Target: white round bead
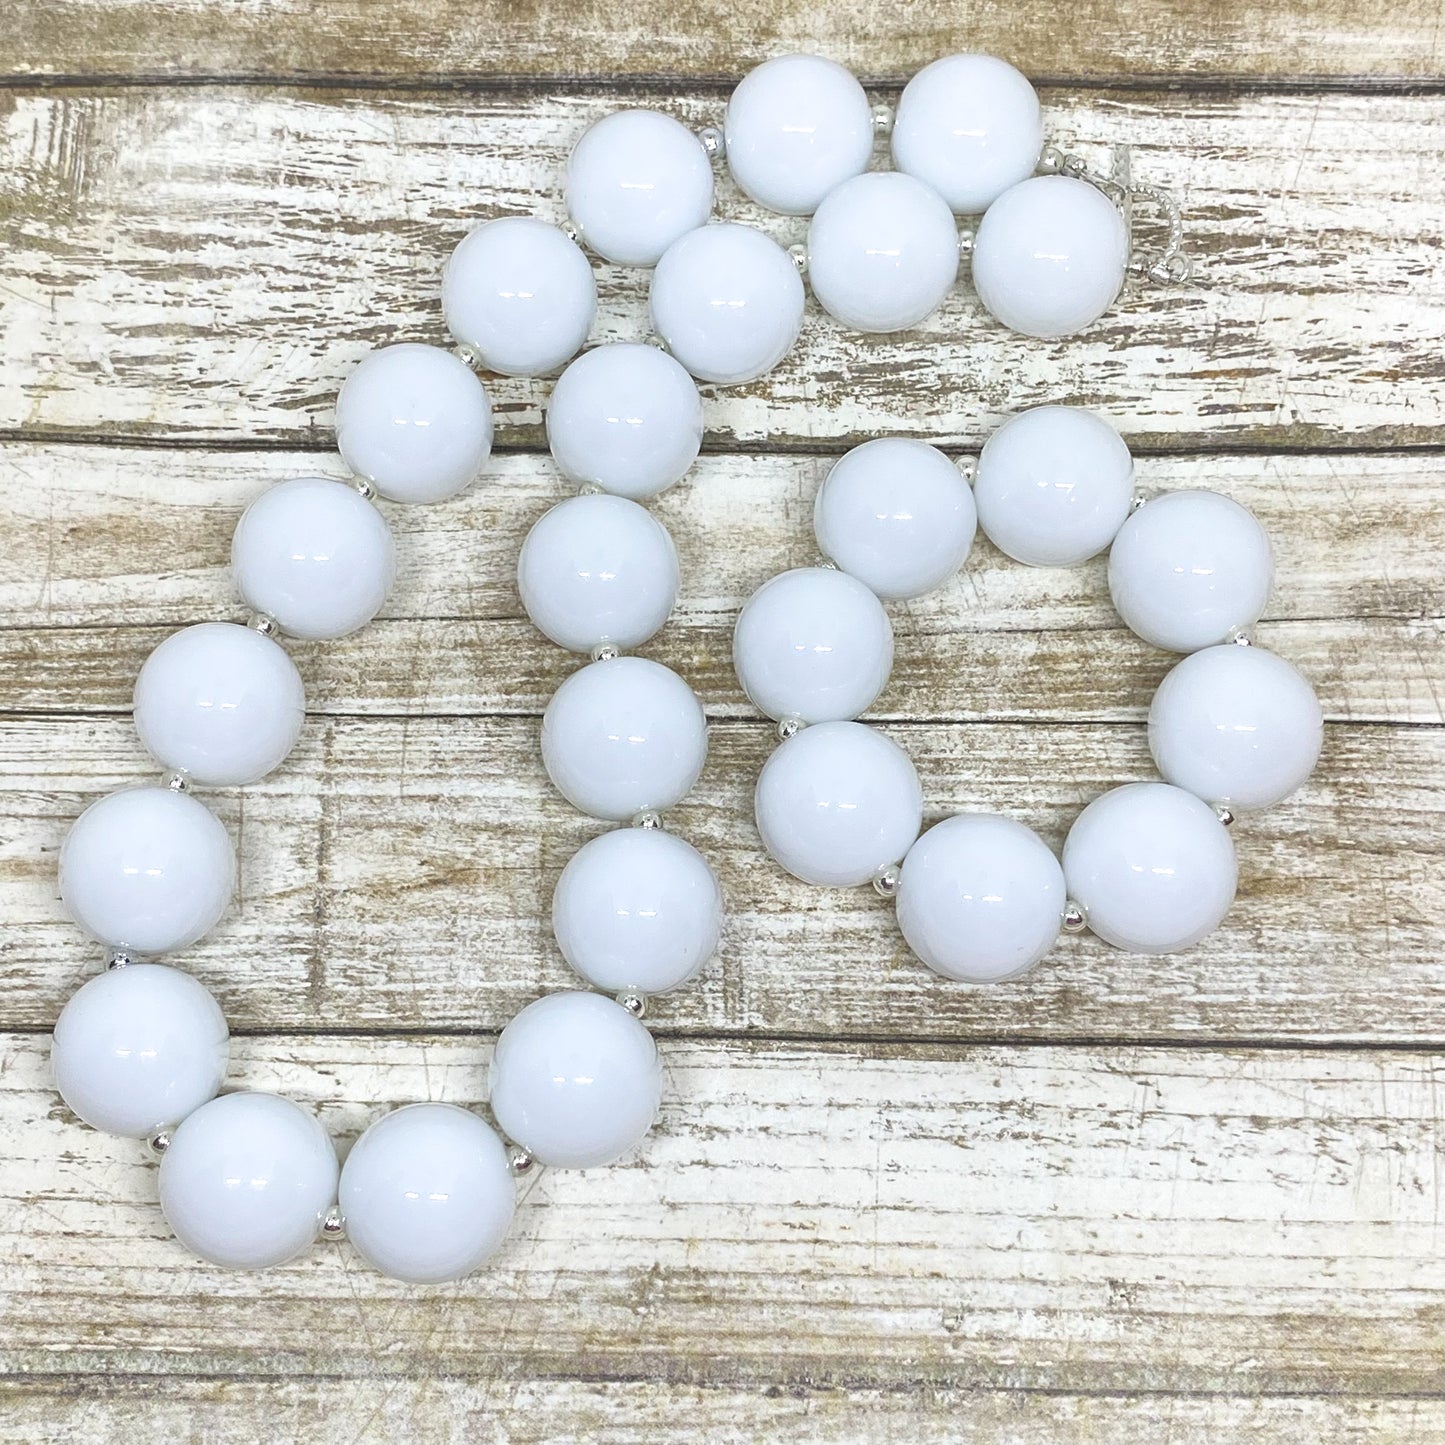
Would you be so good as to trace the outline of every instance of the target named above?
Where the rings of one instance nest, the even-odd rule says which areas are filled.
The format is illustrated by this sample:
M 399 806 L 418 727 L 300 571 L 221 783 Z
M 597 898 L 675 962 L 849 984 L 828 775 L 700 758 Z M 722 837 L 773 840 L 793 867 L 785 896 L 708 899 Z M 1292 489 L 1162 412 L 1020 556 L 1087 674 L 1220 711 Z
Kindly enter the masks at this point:
M 814 533 L 822 553 L 885 599 L 916 598 L 942 585 L 958 570 L 968 555 L 976 531 L 974 496 L 953 462 L 933 446 L 915 439 L 879 438 L 856 446 L 833 465 L 817 495 L 814 511 Z
M 706 721 L 701 707 L 688 685 L 672 670 L 646 659 L 626 656 L 587 665 L 563 681 L 544 712 L 541 737 L 544 766 L 555 787 L 579 810 L 600 818 L 624 822 L 644 810 L 662 811 L 679 801 L 696 783 L 707 752 Z
M 1016 560 L 1033 566 L 1068 567 L 1082 562 L 1107 548 L 1129 515 L 1133 497 L 1133 461 L 1127 446 L 1111 424 L 1088 410 L 1064 406 L 1042 406 L 1011 417 L 987 440 L 979 459 L 974 491 L 980 527 L 999 549 Z
M 750 71 L 733 91 L 726 110 L 724 130 L 727 161 L 734 180 L 746 194 L 761 205 L 784 214 L 810 215 L 829 192 L 867 167 L 874 145 L 873 111 L 862 87 L 850 72 L 835 62 L 816 55 L 792 54 L 772 58 Z
M 113 968 L 89 980 L 69 1000 L 56 1022 L 51 1058 L 56 1087 L 70 1109 L 93 1128 L 114 1134 L 144 1139 L 159 1128 L 174 1126 L 211 1098 L 221 1086 L 228 1060 L 229 1038 L 225 1017 L 209 991 L 191 976 L 163 965 L 136 964 Z
M 1035 965 L 1058 939 L 1065 900 L 1064 872 L 1054 854 L 1035 832 L 1014 820 L 997 815 L 968 814 L 949 817 L 924 833 L 908 852 L 903 864 L 896 900 L 899 925 L 908 944 L 927 965 L 942 976 L 969 983 L 987 984 L 1015 977 Z
M 587 246 L 606 259 L 619 264 L 653 266 L 676 238 L 706 223 L 713 203 L 713 178 L 711 160 L 695 135 L 675 119 L 656 111 L 626 110 L 608 115 L 591 126 L 573 148 L 567 164 L 565 194 L 567 212 Z
M 280 644 L 252 629 L 228 623 L 201 623 L 171 635 L 151 653 L 139 673 L 134 692 L 134 721 L 143 746 L 166 768 L 184 772 L 198 783 L 216 786 L 242 785 L 256 781 L 277 768 L 296 744 L 305 716 L 304 686 L 295 665 Z
M 1033 86 L 1018 70 L 998 58 L 981 54 L 959 54 L 936 60 L 914 75 L 901 94 L 890 139 L 894 166 L 932 186 L 957 213 L 981 213 L 1007 189 L 1033 174 L 1043 145 L 1040 104 Z
M 816 567 L 792 570 L 775 576 L 758 588 L 740 611 L 734 632 L 733 663 L 740 683 L 758 710 L 775 719 L 793 717 L 810 724 L 856 717 L 870 707 L 888 681 L 893 659 L 893 637 L 888 617 L 876 595 L 857 578 L 836 569 Z
M 425 503 L 446 500 L 474 481 L 491 452 L 493 429 L 491 403 L 483 385 L 468 366 L 448 350 L 416 343 L 404 343 L 377 349 L 364 358 L 343 384 L 336 402 L 337 446 L 348 467 L 371 482 L 381 495 L 398 502 Z
M 374 505 L 348 485 L 327 478 L 301 477 L 274 485 L 250 503 L 234 532 L 231 567 L 240 593 L 250 607 L 271 617 L 285 633 L 308 640 L 341 637 L 369 623 L 385 602 L 395 578 L 396 550 L 390 527 Z
M 1143 639 L 1161 648 L 1187 652 L 1229 640 L 1232 631 L 1250 628 L 1264 612 L 1273 584 L 1273 558 L 1267 534 L 1249 511 L 1221 493 L 1187 489 L 1158 496 L 1128 518 L 1115 539 L 1109 557 L 1108 580 L 1113 603 L 1124 623 Z
M 518 585 L 523 604 L 533 622 L 553 643 L 582 653 L 605 641 L 627 650 L 645 642 L 668 620 L 681 582 L 675 548 L 666 529 L 642 506 L 625 498 L 601 493 L 573 497 L 554 506 L 537 521 L 523 543 L 518 560 Z
M 456 340 L 474 347 L 486 369 L 510 375 L 535 377 L 561 366 L 583 346 L 596 312 L 596 288 L 591 265 L 583 252 L 560 228 L 531 217 L 509 216 L 492 220 L 468 234 L 453 251 L 443 274 L 442 305 L 448 330 Z
M 224 826 L 202 803 L 183 793 L 164 787 L 137 787 L 114 792 L 88 807 L 71 827 L 60 853 L 59 884 L 62 902 L 76 923 L 108 946 L 141 954 L 163 954 L 190 946 L 217 924 L 231 899 L 235 876 L 235 851 Z
M 292 1102 L 272 1094 L 243 1092 L 219 1096 L 191 1113 L 174 1132 L 160 1163 L 159 1184 L 161 1212 L 181 1243 L 207 1261 L 227 1268 L 256 1269 L 282 1264 L 298 1256 L 315 1240 L 324 1216 L 337 1197 L 338 1168 L 335 1149 L 316 1116 Z
M 972 279 L 982 305 L 1002 324 L 1021 334 L 1044 338 L 1068 337 L 1090 325 L 1108 310 L 1123 287 L 1128 255 L 1128 230 L 1119 208 L 1089 183 L 1070 176 L 1044 176 L 1023 180 L 992 203 L 980 222 L 972 250 Z
M 820 305 L 843 324 L 865 332 L 891 332 L 914 326 L 941 305 L 957 277 L 960 241 L 954 215 L 940 196 L 920 181 L 898 172 L 870 172 L 843 183 L 821 202 L 811 222 L 807 242 L 809 283 Z
M 1313 771 L 1323 744 L 1323 713 L 1313 688 L 1293 666 L 1262 648 L 1226 644 L 1200 650 L 1180 661 L 1162 681 L 1150 706 L 1148 734 L 1151 751 L 1163 778 L 1209 802 L 1237 809 L 1265 808 L 1295 792 Z
M 921 788 L 914 766 L 900 747 L 870 727 L 851 721 L 835 721 L 805 728 L 781 744 L 770 756 L 759 777 L 755 798 L 756 822 L 766 850 L 784 869 L 806 882 L 831 886 L 854 886 L 870 882 L 880 867 L 901 861 L 918 835 L 922 814 Z
M 492 1061 L 490 1099 L 492 1111 L 502 1129 L 541 1163 L 566 1168 L 588 1168 L 613 1162 L 636 1146 L 653 1125 L 660 1105 L 662 1081 L 660 1058 L 651 1034 L 630 1012 L 611 1000 L 589 991 L 551 994 L 527 1006 L 508 1023 L 498 1040 Z
M 700 227 L 675 242 L 657 264 L 649 289 L 652 325 L 676 359 L 693 375 L 705 381 L 732 384 L 753 380 L 768 372 L 784 358 L 798 337 L 804 309 L 804 288 L 796 266 L 789 254 L 763 233 L 746 225 L 727 223 Z
M 722 923 L 722 896 L 716 877 L 702 854 L 683 840 L 660 829 L 617 828 L 589 841 L 569 860 L 553 894 L 552 921 L 557 943 L 568 962 L 586 981 L 606 992 L 664 993 L 689 981 L 715 953 Z
M 574 361 L 557 381 L 547 407 L 546 428 L 551 453 L 564 474 L 577 483 L 592 483 L 618 495 L 641 501 L 656 495 L 680 480 L 696 460 L 704 434 L 701 399 L 691 376 L 679 362 L 656 346 L 620 342 L 593 349 Z
M 350 1150 L 339 1176 L 339 1203 L 349 1241 L 368 1264 L 387 1275 L 410 1283 L 429 1284 L 460 1279 L 474 1271 L 500 1247 L 512 1223 L 517 1195 L 503 1142 L 483 1120 L 459 1106 L 420 1102 L 394 1110 L 370 1126 Z
M 1234 898 L 1237 876 L 1235 853 L 1227 831 L 1211 808 L 1192 794 L 1164 783 L 1138 783 L 1115 788 L 1093 801 L 1081 813 L 1068 834 L 1062 857 L 1068 895 L 1084 909 L 1090 929 L 1107 942 L 1126 951 L 1144 954 L 1165 954 L 1193 946 L 1218 926 Z

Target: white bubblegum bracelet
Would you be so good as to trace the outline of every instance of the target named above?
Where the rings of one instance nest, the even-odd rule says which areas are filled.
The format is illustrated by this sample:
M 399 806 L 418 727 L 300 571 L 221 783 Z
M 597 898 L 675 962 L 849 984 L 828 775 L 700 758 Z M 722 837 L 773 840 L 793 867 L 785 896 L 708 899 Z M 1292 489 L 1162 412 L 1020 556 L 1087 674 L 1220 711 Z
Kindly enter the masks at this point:
M 787 355 L 803 323 L 803 272 L 824 311 L 863 331 L 907 328 L 940 304 L 968 255 L 979 300 L 1004 325 L 1040 337 L 1077 331 L 1112 305 L 1130 273 L 1169 283 L 1187 275 L 1178 212 L 1169 196 L 1043 147 L 1038 97 L 1017 70 L 987 56 L 953 56 L 924 69 L 886 113 L 840 65 L 791 55 L 764 63 L 734 90 L 723 127 L 695 134 L 658 111 L 620 111 L 588 129 L 567 163 L 568 225 L 504 216 L 472 231 L 447 263 L 441 302 L 454 348 L 398 343 L 363 358 L 337 396 L 336 441 L 352 483 L 311 475 L 276 484 L 247 507 L 233 537 L 232 570 L 250 621 L 188 626 L 156 647 L 135 683 L 136 730 L 166 779 L 104 796 L 74 822 L 60 854 L 60 894 L 73 919 L 106 947 L 109 967 L 75 993 L 57 1021 L 52 1058 L 58 1089 L 73 1111 L 96 1129 L 147 1140 L 160 1158 L 160 1207 L 179 1240 L 216 1265 L 253 1269 L 292 1260 L 321 1235 L 343 1237 L 382 1272 L 419 1284 L 462 1278 L 500 1247 L 514 1215 L 518 1177 L 542 1165 L 588 1168 L 627 1154 L 655 1122 L 662 1085 L 658 1049 L 641 1021 L 649 997 L 687 984 L 715 952 L 724 917 L 718 880 L 702 855 L 660 823 L 697 780 L 706 756 L 705 714 L 688 685 L 667 667 L 633 655 L 669 618 L 681 581 L 671 537 L 642 504 L 686 475 L 704 438 L 699 380 L 727 385 L 756 379 Z M 1234 893 L 1235 857 L 1222 818 L 1281 798 L 1309 773 L 1321 744 L 1319 703 L 1293 668 L 1246 642 L 1273 580 L 1268 540 L 1250 514 L 1219 494 L 1180 491 L 1136 508 L 1129 451 L 1107 422 L 1075 408 L 1045 407 L 1015 417 L 991 437 L 974 468 L 916 440 L 874 439 L 842 457 L 821 487 L 814 521 L 826 565 L 785 573 L 762 586 L 739 615 L 734 655 L 745 690 L 785 737 L 758 780 L 757 821 L 766 848 L 793 874 L 819 884 L 868 884 L 897 899 L 900 924 L 915 952 L 939 973 L 977 983 L 1017 975 L 1069 927 L 1145 952 L 1188 946 L 1218 922 Z M 590 658 L 551 698 L 541 725 L 542 760 L 555 787 L 583 812 L 615 824 L 570 859 L 554 891 L 552 921 L 560 951 L 590 988 L 544 995 L 505 1026 L 493 1052 L 488 1121 L 453 1104 L 417 1103 L 383 1114 L 339 1160 L 315 1115 L 271 1093 L 222 1093 L 230 1035 L 218 1005 L 199 981 L 154 959 L 186 949 L 218 923 L 233 894 L 237 860 L 227 830 L 191 789 L 251 784 L 281 765 L 298 738 L 306 710 L 302 680 L 277 637 L 335 638 L 364 627 L 384 605 L 395 575 L 395 541 L 373 499 L 430 504 L 453 496 L 479 475 L 492 450 L 492 404 L 475 371 L 543 377 L 566 365 L 547 402 L 547 441 L 561 473 L 581 490 L 539 519 L 520 550 L 517 585 L 528 616 L 551 641 Z M 947 581 L 965 561 L 978 524 L 1008 554 L 1034 565 L 1070 565 L 1110 547 L 1110 588 L 1124 621 L 1149 642 L 1191 654 L 1164 680 L 1150 713 L 1150 741 L 1164 781 L 1116 789 L 1087 807 L 1071 831 L 1062 863 L 1023 825 L 987 815 L 950 818 L 923 835 L 919 780 L 901 749 L 856 719 L 879 695 L 893 662 L 885 600 L 917 596 Z M 613 342 L 577 356 L 596 319 L 596 279 L 579 240 L 609 263 L 648 266 L 655 345 Z M 753 226 L 711 223 L 714 159 L 725 153 L 735 181 L 758 204 L 813 220 L 791 252 Z M 1166 232 L 1155 254 L 1132 249 L 1132 211 L 1153 204 Z M 867 170 L 884 130 L 896 170 Z

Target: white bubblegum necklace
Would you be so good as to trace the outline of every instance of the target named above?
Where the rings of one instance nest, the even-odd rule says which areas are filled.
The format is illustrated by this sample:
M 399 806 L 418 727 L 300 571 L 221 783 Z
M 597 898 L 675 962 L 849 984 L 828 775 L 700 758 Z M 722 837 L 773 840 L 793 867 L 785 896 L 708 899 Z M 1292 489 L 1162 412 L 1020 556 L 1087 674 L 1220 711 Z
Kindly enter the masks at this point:
M 402 343 L 371 352 L 344 383 L 335 408 L 338 449 L 354 480 L 302 476 L 273 486 L 248 506 L 233 537 L 232 568 L 250 620 L 190 625 L 156 647 L 135 683 L 134 723 L 164 782 L 110 793 L 79 816 L 60 853 L 60 894 L 73 919 L 106 947 L 108 967 L 74 994 L 56 1024 L 52 1058 L 58 1091 L 96 1129 L 147 1140 L 159 1159 L 159 1204 L 179 1240 L 214 1265 L 253 1269 L 290 1261 L 323 1235 L 342 1237 L 383 1273 L 419 1284 L 463 1278 L 499 1248 L 514 1217 L 518 1175 L 610 1163 L 636 1146 L 655 1120 L 663 1089 L 659 1053 L 642 1019 L 648 998 L 688 983 L 715 953 L 724 914 L 719 884 L 704 857 L 660 822 L 696 782 L 707 754 L 704 709 L 676 672 L 634 654 L 669 618 L 680 584 L 672 538 L 641 503 L 682 479 L 700 452 L 704 416 L 696 382 L 752 382 L 788 354 L 803 322 L 805 276 L 821 308 L 848 328 L 881 333 L 913 327 L 942 302 L 967 257 L 979 302 L 1001 324 L 1031 336 L 1068 336 L 1108 310 L 1130 275 L 1165 283 L 1186 277 L 1178 212 L 1168 195 L 1043 147 L 1038 96 L 1019 71 L 986 55 L 957 55 L 927 66 L 888 112 L 843 67 L 813 55 L 768 60 L 736 86 L 722 127 L 695 133 L 659 111 L 619 111 L 587 129 L 567 162 L 566 227 L 518 216 L 490 220 L 461 241 L 444 272 L 442 306 L 454 348 Z M 821 565 L 784 572 L 758 588 L 737 619 L 733 659 L 745 692 L 781 735 L 756 784 L 756 826 L 771 857 L 807 883 L 872 886 L 895 901 L 902 934 L 923 963 L 947 978 L 984 985 L 1024 973 L 1068 930 L 1143 954 L 1188 948 L 1219 925 L 1236 891 L 1233 812 L 1276 803 L 1309 776 L 1323 739 L 1315 693 L 1291 665 L 1249 642 L 1273 584 L 1270 543 L 1250 512 L 1202 489 L 1136 498 L 1129 449 L 1106 420 L 1078 408 L 1046 406 L 1014 416 L 963 462 L 912 438 L 865 441 L 831 467 L 814 506 Z M 592 659 L 560 685 L 541 721 L 542 758 L 554 786 L 581 811 L 614 824 L 571 857 L 556 886 L 551 917 L 560 951 L 589 987 L 540 997 L 502 1029 L 490 1066 L 490 1116 L 445 1103 L 416 1103 L 385 1114 L 339 1159 L 315 1114 L 271 1093 L 222 1092 L 230 1036 L 217 1002 L 191 975 L 152 960 L 188 948 L 220 920 L 233 892 L 236 860 L 228 831 L 191 790 L 251 784 L 283 763 L 304 723 L 304 685 L 278 637 L 337 638 L 369 623 L 393 584 L 395 541 L 374 496 L 402 503 L 442 502 L 477 477 L 492 450 L 491 404 L 476 370 L 541 377 L 564 367 L 547 404 L 548 445 L 562 474 L 581 489 L 535 523 L 518 558 L 525 611 L 549 640 Z M 858 719 L 891 673 L 893 638 L 884 603 L 942 586 L 964 564 L 978 526 L 1007 555 L 1032 566 L 1069 567 L 1109 549 L 1109 589 L 1122 620 L 1148 644 L 1186 654 L 1161 683 L 1149 712 L 1149 744 L 1162 779 L 1114 788 L 1083 808 L 1058 858 L 1036 833 L 1008 817 L 961 813 L 923 831 L 919 778 L 901 747 Z M 651 324 L 663 344 L 585 345 L 597 309 L 593 267 L 578 242 L 612 264 L 650 267 Z M 712 221 L 714 158 L 725 155 L 735 183 L 760 206 L 809 220 L 806 244 L 785 249 L 756 227 Z M 1152 255 L 1131 248 L 1134 205 L 1153 207 L 1163 243 Z M 892 170 L 869 170 L 878 132 L 891 132 Z

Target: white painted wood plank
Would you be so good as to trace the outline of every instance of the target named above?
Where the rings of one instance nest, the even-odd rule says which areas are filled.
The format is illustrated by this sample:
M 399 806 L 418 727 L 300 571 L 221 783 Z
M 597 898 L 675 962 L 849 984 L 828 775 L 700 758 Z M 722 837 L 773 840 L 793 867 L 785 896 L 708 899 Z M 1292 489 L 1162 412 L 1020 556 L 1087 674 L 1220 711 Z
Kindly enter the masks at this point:
M 171 87 L 113 92 L 15 91 L 0 97 L 0 205 L 16 220 L 0 258 L 0 428 L 326 445 L 335 388 L 371 344 L 440 337 L 437 275 L 447 252 L 476 221 L 510 210 L 559 216 L 561 159 L 588 121 L 620 104 L 659 104 L 694 124 L 718 118 L 721 97 L 648 93 L 343 93 Z M 1131 433 L 1162 446 L 1440 442 L 1445 419 L 1440 350 L 1445 264 L 1435 239 L 1445 195 L 1445 98 L 1437 95 L 1191 95 L 1048 91 L 1048 130 L 1102 160 L 1114 140 L 1134 145 L 1136 176 L 1183 188 L 1202 284 L 1125 303 L 1082 337 L 1052 344 L 1011 336 L 984 318 L 965 289 L 918 329 L 895 338 L 847 335 L 811 307 L 800 347 L 770 378 L 708 401 L 712 441 L 743 446 L 837 443 L 889 430 L 973 442 L 1004 413 L 1047 400 L 1097 403 Z M 602 266 L 598 340 L 641 336 L 647 327 L 641 274 Z M 495 386 L 503 442 L 536 442 L 542 385 L 508 380 Z M 763 217 L 723 184 L 718 213 L 762 222 L 788 242 L 799 224 Z

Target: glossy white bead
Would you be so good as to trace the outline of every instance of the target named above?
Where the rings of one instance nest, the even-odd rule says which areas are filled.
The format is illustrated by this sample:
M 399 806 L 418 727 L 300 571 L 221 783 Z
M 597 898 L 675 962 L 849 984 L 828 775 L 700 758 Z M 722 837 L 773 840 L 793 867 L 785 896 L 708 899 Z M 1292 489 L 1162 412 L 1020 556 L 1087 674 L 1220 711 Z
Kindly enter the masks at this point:
M 646 659 L 626 656 L 586 665 L 563 682 L 544 711 L 541 736 L 544 765 L 555 787 L 577 808 L 596 817 L 624 822 L 644 810 L 662 811 L 679 801 L 696 783 L 707 754 L 706 723 L 702 708 L 686 683 L 670 669 Z
M 215 786 L 244 785 L 262 778 L 279 766 L 296 744 L 305 716 L 304 686 L 294 663 L 279 644 L 253 629 L 229 623 L 201 623 L 169 636 L 149 655 L 138 676 L 134 691 L 134 721 L 142 744 L 165 768 L 184 772 L 197 783 Z
M 1108 575 L 1111 597 L 1122 620 L 1140 637 L 1158 647 L 1185 652 L 1224 642 L 1235 631 L 1250 628 L 1264 612 L 1274 582 L 1273 557 L 1266 532 L 1249 511 L 1221 493 L 1187 489 L 1158 496 L 1127 519 L 1110 550 Z
M 1116 430 L 1106 420 L 1082 408 L 1044 405 L 1011 417 L 987 440 L 978 461 L 974 492 L 980 526 L 997 547 L 1015 560 L 1034 566 L 1061 567 L 1073 566 L 1108 548 L 1129 514 L 1134 492 L 1132 455 Z
M 190 946 L 211 929 L 225 912 L 234 888 L 235 854 L 228 832 L 213 813 L 195 798 L 166 787 L 139 787 L 114 792 L 93 804 L 74 822 L 62 846 L 59 865 L 60 899 L 75 922 L 106 945 L 143 955 L 162 954 Z
M 653 1125 L 660 1104 L 662 1082 L 660 1058 L 651 1034 L 630 1012 L 608 998 L 590 992 L 562 992 L 539 999 L 516 1015 L 498 1038 L 491 1068 L 490 1108 L 502 1129 L 541 1163 L 568 1168 L 586 1168 L 611 1163 L 634 1148 Z
M 226 1019 L 209 991 L 191 976 L 163 965 L 134 964 L 113 968 L 89 980 L 69 999 L 55 1026 L 51 1060 L 56 1087 L 70 1109 L 93 1128 L 114 1134 L 144 1139 L 157 1129 L 175 1125 L 215 1095 L 224 1078 L 230 1046 Z
M 947 978 L 984 985 L 1015 977 L 1036 964 L 1058 939 L 1065 900 L 1064 873 L 1052 851 L 1035 832 L 1010 818 L 986 814 L 962 814 L 944 820 L 923 834 L 905 856 L 896 898 L 898 921 L 909 946 L 931 969 Z
M 1198 651 L 1180 661 L 1162 681 L 1150 706 L 1148 734 L 1151 751 L 1164 779 L 1210 802 L 1237 810 L 1267 807 L 1292 794 L 1312 773 L 1323 745 L 1323 714 L 1314 690 L 1294 667 L 1265 649 L 1227 644 Z
M 209 1262 L 228 1268 L 257 1269 L 282 1264 L 300 1255 L 315 1239 L 326 1212 L 335 1201 L 338 1176 L 336 1152 L 325 1130 L 313 1114 L 286 1099 L 267 1093 L 244 1092 L 222 1095 L 194 1111 L 177 1127 L 161 1160 L 159 1183 L 161 1212 L 181 1243 Z
M 566 363 L 583 345 L 595 317 L 596 289 L 591 265 L 583 252 L 560 228 L 531 217 L 509 216 L 492 220 L 468 234 L 453 251 L 443 274 L 442 305 L 448 330 L 456 340 L 474 347 L 486 369 L 510 375 L 541 376 Z
M 585 652 L 605 641 L 625 650 L 645 642 L 668 620 L 681 581 L 674 545 L 666 529 L 642 506 L 625 498 L 601 493 L 573 497 L 553 507 L 536 522 L 523 543 L 518 560 L 518 585 L 523 604 L 533 623 L 552 641 L 569 650 Z
M 587 246 L 606 259 L 620 264 L 652 266 L 678 237 L 706 223 L 714 198 L 711 160 L 695 135 L 675 119 L 656 111 L 628 110 L 610 114 L 591 126 L 573 148 L 566 170 L 565 205 Z
M 328 478 L 300 477 L 274 485 L 249 504 L 238 525 L 232 543 L 232 572 L 242 597 L 250 607 L 271 617 L 284 632 L 308 640 L 341 637 L 369 623 L 385 602 L 395 578 L 396 550 L 390 527 L 374 505 L 348 485 Z
M 879 868 L 902 860 L 918 835 L 922 814 L 921 788 L 914 766 L 901 748 L 870 726 L 839 720 L 805 728 L 777 747 L 763 767 L 755 793 L 756 822 L 766 850 L 782 867 L 805 882 L 831 886 L 855 886 L 870 882 Z
M 338 1195 L 348 1240 L 367 1263 L 386 1275 L 411 1283 L 429 1284 L 462 1279 L 483 1264 L 503 1243 L 515 1213 L 516 1193 L 505 1147 L 496 1133 L 474 1113 L 450 1104 L 420 1103 L 396 1109 L 372 1124 L 352 1147 L 341 1170 Z
M 574 361 L 556 382 L 546 412 L 547 437 L 553 457 L 565 475 L 576 482 L 594 484 L 614 494 L 644 501 L 679 481 L 696 460 L 703 437 L 702 402 L 692 377 L 678 361 L 657 347 L 631 343 L 618 343 L 595 348 Z
M 857 578 L 836 569 L 816 567 L 791 570 L 771 578 L 755 591 L 740 612 L 734 632 L 733 661 L 738 680 L 756 707 L 775 720 L 793 716 L 808 724 L 855 717 L 870 707 L 888 681 L 893 658 L 893 637 L 888 617 L 876 595 Z
M 1128 230 L 1119 208 L 1095 187 L 1072 176 L 1039 176 L 1018 183 L 991 204 L 979 224 L 972 251 L 972 281 L 982 304 L 1000 323 L 1024 335 L 1047 338 L 1070 336 L 1093 323 L 1111 307 L 1123 286 L 1128 256 Z
M 833 465 L 818 493 L 814 509 L 814 529 L 820 552 L 884 599 L 907 599 L 920 596 L 944 584 L 966 560 L 975 534 L 975 506 L 972 492 L 952 461 L 930 444 L 907 438 L 879 438 L 854 447 Z
M 706 381 L 732 385 L 752 380 L 768 372 L 786 356 L 798 337 L 804 309 L 804 288 L 794 261 L 776 242 L 752 227 L 728 222 L 700 227 L 675 242 L 658 263 L 651 280 L 650 303 L 653 327 L 676 359 L 693 375 Z
M 493 435 L 491 402 L 481 382 L 468 366 L 448 350 L 415 343 L 404 343 L 375 350 L 364 358 L 343 384 L 336 403 L 337 446 L 348 467 L 372 483 L 381 495 L 398 502 L 425 503 L 446 500 L 474 481 L 490 454 Z
M 568 963 L 587 981 L 605 992 L 664 993 L 689 981 L 715 953 L 722 923 L 722 898 L 717 879 L 704 857 L 684 840 L 661 830 L 632 827 L 607 832 L 585 844 L 565 866 L 553 895 L 552 922 L 557 942 Z
M 754 68 L 734 89 L 727 106 L 724 128 L 727 161 L 734 180 L 751 199 L 774 211 L 796 215 L 810 215 L 834 187 L 865 170 L 873 150 L 874 129 L 871 105 L 861 85 L 845 67 L 818 55 L 794 54 L 775 57 Z
M 891 144 L 894 166 L 930 185 L 958 213 L 980 213 L 1010 187 L 1033 174 L 1043 145 L 1040 104 L 1033 86 L 1019 71 L 998 58 L 981 54 L 959 54 L 936 60 L 917 73 L 902 91 L 892 129 Z
M 1068 896 L 1084 908 L 1090 930 L 1110 944 L 1137 954 L 1165 954 L 1193 946 L 1218 926 L 1234 898 L 1237 875 L 1235 852 L 1228 834 L 1212 808 L 1190 793 L 1165 783 L 1139 783 L 1116 788 L 1089 803 L 1072 826 L 1062 854 Z
M 842 184 L 821 202 L 811 222 L 807 242 L 809 283 L 820 305 L 843 324 L 865 332 L 890 332 L 915 326 L 941 304 L 956 280 L 959 260 L 959 238 L 954 215 L 940 196 L 920 181 L 898 172 L 869 172 Z

